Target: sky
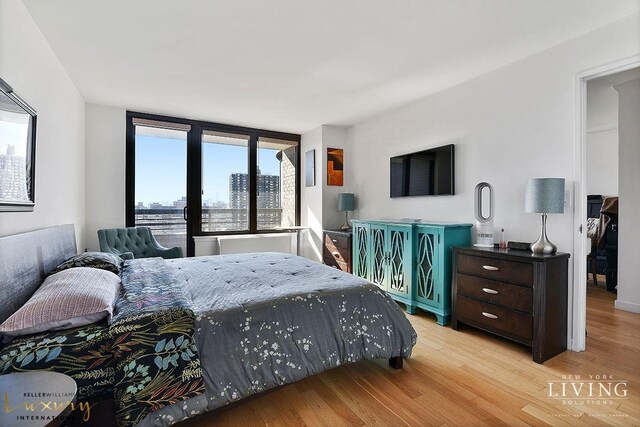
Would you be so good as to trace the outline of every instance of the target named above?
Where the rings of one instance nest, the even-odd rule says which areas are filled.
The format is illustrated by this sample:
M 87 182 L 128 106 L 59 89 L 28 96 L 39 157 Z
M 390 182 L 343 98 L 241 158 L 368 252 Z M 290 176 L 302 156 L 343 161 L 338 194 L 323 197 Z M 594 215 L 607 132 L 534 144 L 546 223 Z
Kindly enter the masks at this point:
M 143 135 L 136 135 L 136 204 L 142 201 L 147 207 L 151 202 L 170 203 L 180 199 L 186 195 L 186 140 L 174 139 Z M 203 147 L 203 200 L 222 201 L 228 204 L 228 188 L 229 176 L 233 173 L 248 173 L 248 149 L 244 147 L 209 143 L 205 143 Z M 279 175 L 280 162 L 275 157 L 277 150 L 259 149 L 258 158 L 261 174 Z

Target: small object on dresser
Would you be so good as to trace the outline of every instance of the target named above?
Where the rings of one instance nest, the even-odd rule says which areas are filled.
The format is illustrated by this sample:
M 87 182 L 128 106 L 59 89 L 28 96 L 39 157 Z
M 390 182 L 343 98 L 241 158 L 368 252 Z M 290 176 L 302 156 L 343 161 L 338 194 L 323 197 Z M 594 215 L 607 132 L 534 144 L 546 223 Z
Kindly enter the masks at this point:
M 500 249 L 507 249 L 507 244 L 504 238 L 504 228 L 501 229 L 501 230 L 499 246 Z
M 510 241 L 506 244 L 509 249 L 522 250 L 524 251 L 529 250 L 531 244 L 526 242 L 522 242 Z
M 475 231 L 476 235 L 476 242 L 473 246 L 484 247 L 493 247 L 494 243 L 494 224 L 493 220 L 494 212 L 494 203 L 493 188 L 488 182 L 480 182 L 475 188 L 475 209 L 476 227 Z M 485 202 L 484 200 L 485 190 L 487 190 L 489 201 Z M 488 207 L 488 213 L 483 212 L 485 207 Z

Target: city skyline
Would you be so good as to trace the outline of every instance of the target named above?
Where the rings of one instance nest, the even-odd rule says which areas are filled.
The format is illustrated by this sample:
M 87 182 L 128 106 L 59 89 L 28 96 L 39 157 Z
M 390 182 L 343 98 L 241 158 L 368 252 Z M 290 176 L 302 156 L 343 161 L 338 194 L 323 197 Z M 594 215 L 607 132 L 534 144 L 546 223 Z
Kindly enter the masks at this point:
M 146 206 L 156 202 L 164 206 L 171 205 L 186 195 L 186 140 L 145 135 L 136 135 L 136 176 L 135 195 L 136 205 L 141 202 Z M 203 165 L 202 174 L 203 200 L 210 200 L 212 205 L 218 202 L 229 203 L 228 177 L 234 173 L 248 173 L 248 152 L 246 147 L 204 142 L 202 150 Z M 258 167 L 267 175 L 279 176 L 280 163 L 276 156 L 278 150 L 258 148 Z
M 247 182 L 248 174 L 244 174 L 234 173 L 229 176 L 229 200 L 227 201 L 208 199 L 202 199 L 203 207 L 224 209 L 231 208 L 246 208 L 246 198 L 243 199 L 244 203 L 240 201 L 240 194 L 246 194 L 247 190 Z M 258 174 L 259 184 L 258 208 L 280 208 L 280 176 L 261 174 L 259 170 Z M 182 209 L 186 204 L 186 196 L 183 196 L 178 199 L 171 201 L 154 201 L 146 204 L 140 201 L 136 201 L 136 209 L 140 208 L 151 209 Z M 235 178 L 239 178 L 242 183 L 233 184 Z

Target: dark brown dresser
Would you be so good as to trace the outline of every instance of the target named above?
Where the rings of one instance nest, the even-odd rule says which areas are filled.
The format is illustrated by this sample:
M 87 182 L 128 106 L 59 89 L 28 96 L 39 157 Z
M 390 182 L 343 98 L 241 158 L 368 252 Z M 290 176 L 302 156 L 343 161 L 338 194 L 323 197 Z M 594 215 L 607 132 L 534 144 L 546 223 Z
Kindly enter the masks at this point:
M 461 323 L 476 327 L 532 347 L 533 361 L 541 363 L 566 350 L 567 342 L 568 265 L 569 254 L 559 253 L 552 255 L 536 255 L 528 251 L 475 248 L 453 248 L 454 270 L 452 292 L 452 326 L 455 331 Z
M 351 274 L 352 270 L 352 232 L 329 230 L 323 230 L 323 263 Z

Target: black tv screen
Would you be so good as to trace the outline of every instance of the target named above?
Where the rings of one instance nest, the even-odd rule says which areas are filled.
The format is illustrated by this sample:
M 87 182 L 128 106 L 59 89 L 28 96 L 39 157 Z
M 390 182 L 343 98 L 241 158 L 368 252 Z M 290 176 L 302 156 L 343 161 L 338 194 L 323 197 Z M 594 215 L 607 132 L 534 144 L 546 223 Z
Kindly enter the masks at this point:
M 390 194 L 391 198 L 399 197 L 436 195 L 454 195 L 454 144 L 444 146 L 390 158 Z

